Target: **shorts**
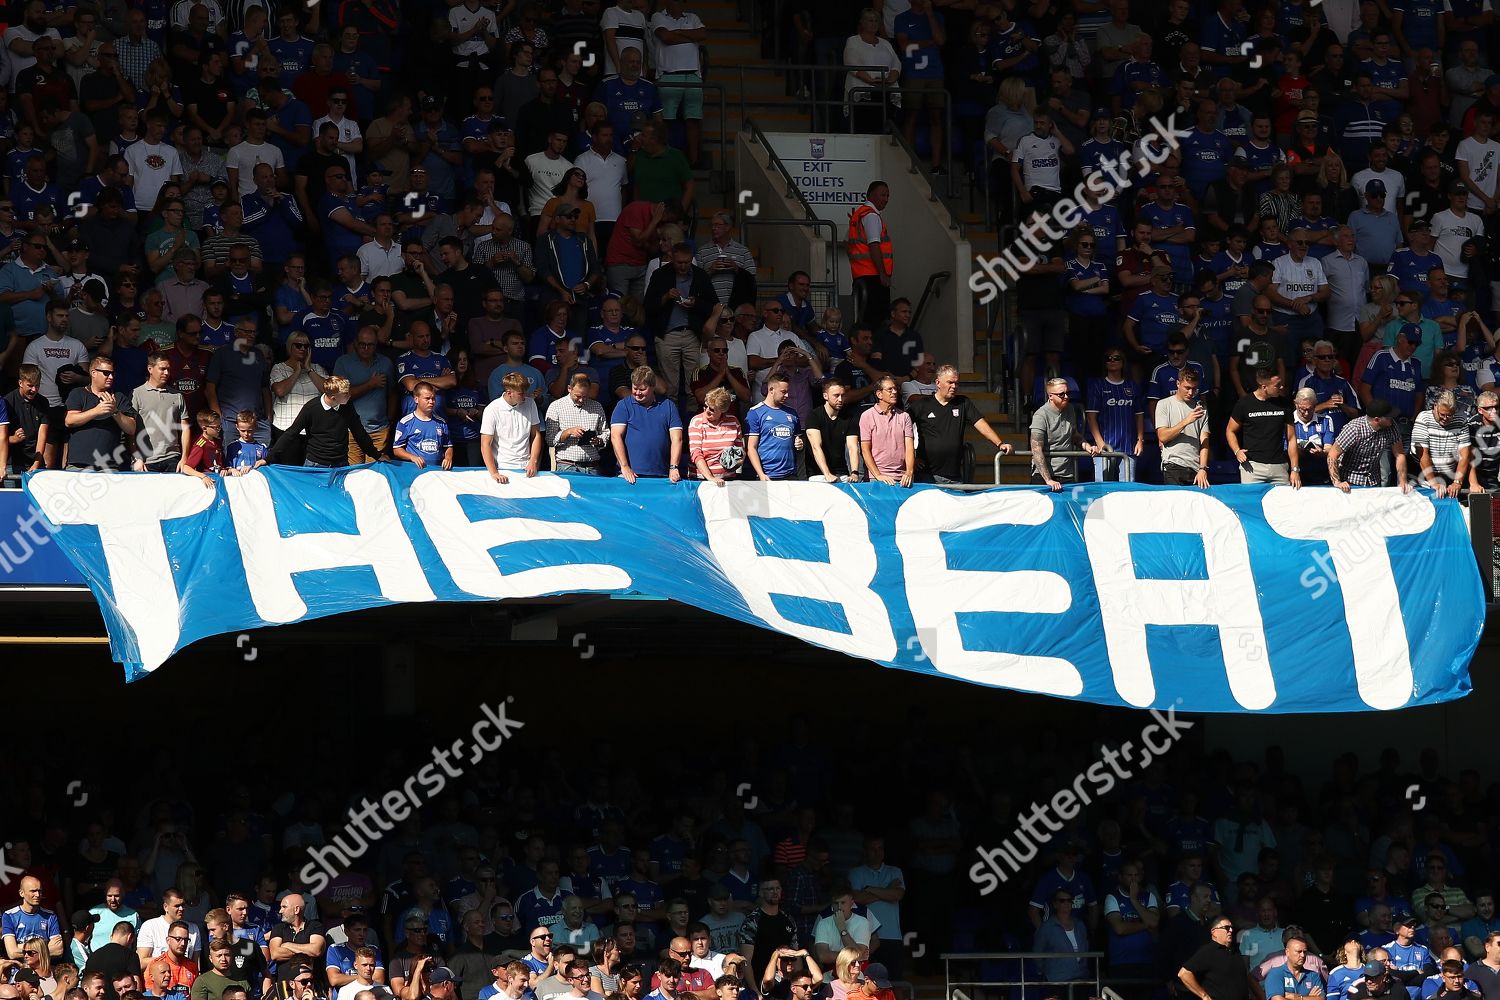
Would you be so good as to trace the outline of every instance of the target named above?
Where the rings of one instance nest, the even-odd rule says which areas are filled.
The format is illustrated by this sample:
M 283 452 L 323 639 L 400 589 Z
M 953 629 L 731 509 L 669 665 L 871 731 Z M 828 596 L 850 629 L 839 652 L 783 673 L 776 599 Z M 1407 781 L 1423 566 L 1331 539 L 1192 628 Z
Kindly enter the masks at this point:
M 915 110 L 922 107 L 930 109 L 940 109 L 944 107 L 944 81 L 940 79 L 915 79 L 911 80 L 903 80 L 899 86 L 904 99 L 903 104 L 908 110 Z
M 683 117 L 689 120 L 699 120 L 703 119 L 704 92 L 701 86 L 685 87 L 673 87 L 672 82 L 702 85 L 701 75 L 696 72 L 675 72 L 662 74 L 657 81 L 658 94 L 662 107 L 662 116 L 665 121 L 672 121 L 678 118 L 679 107 Z
M 1020 318 L 1023 334 L 1023 346 L 1022 353 L 1026 355 L 1042 353 L 1062 353 L 1065 348 L 1065 342 L 1068 329 L 1067 311 L 1060 309 L 1021 311 Z

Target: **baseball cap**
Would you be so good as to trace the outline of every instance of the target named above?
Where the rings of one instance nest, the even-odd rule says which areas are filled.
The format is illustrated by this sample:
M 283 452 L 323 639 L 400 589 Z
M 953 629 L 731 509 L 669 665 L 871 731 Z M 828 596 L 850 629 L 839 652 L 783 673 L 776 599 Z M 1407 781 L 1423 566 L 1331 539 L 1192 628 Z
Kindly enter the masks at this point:
M 1319 121 L 1317 114 L 1311 111 L 1303 111 L 1298 113 L 1296 120 L 1298 123 L 1311 122 L 1315 123 Z
M 1418 230 L 1431 231 L 1431 225 L 1428 221 L 1420 219 L 1415 219 L 1408 225 L 1408 234 L 1412 231 Z
M 1418 345 L 1422 343 L 1423 336 L 1420 325 L 1415 323 L 1407 323 L 1402 325 L 1398 333 L 1406 338 L 1409 344 Z M 1414 918 L 1408 917 L 1398 921 L 1397 926 L 1409 922 L 1415 926 L 1416 922 Z
M 1379 194 L 1382 195 L 1386 194 L 1386 187 L 1383 181 L 1379 179 L 1372 179 L 1366 184 L 1364 192 L 1367 195 Z
M 1158 264 L 1153 267 L 1151 273 L 1152 277 L 1161 276 L 1173 276 L 1174 270 L 1169 266 Z
M 92 925 L 98 922 L 99 916 L 88 910 L 77 910 L 72 913 L 70 922 L 73 927 L 78 928 Z
M 369 165 L 367 169 L 367 174 L 376 174 L 387 175 L 391 172 L 380 162 L 374 162 Z
M 428 919 L 426 914 L 419 910 L 414 910 L 407 914 L 404 920 L 404 927 L 409 928 L 426 928 Z
M 578 216 L 580 213 L 580 208 L 576 205 L 564 204 L 559 206 L 554 214 L 557 216 Z
M 422 107 L 425 109 L 431 109 L 440 108 L 444 105 L 441 98 L 435 95 L 428 95 L 422 99 Z
M 878 989 L 891 989 L 891 984 L 888 971 L 884 964 L 878 962 L 865 965 L 863 971 L 865 978 L 874 982 Z
M 1455 180 L 1450 185 L 1448 191 L 1449 195 L 1463 195 L 1467 196 L 1468 190 L 1463 181 Z
M 449 968 L 445 966 L 439 966 L 433 970 L 429 975 L 429 985 L 439 985 L 443 983 L 450 983 L 461 984 L 463 980 L 458 976 Z
M 1367 977 L 1376 977 L 1382 975 L 1387 971 L 1384 963 L 1377 961 L 1371 961 L 1364 964 L 1362 970 L 1363 974 Z
M 77 238 L 73 238 L 67 242 L 63 248 L 65 252 L 76 252 L 87 251 L 90 249 L 88 245 L 84 240 Z
M 1395 921 L 1394 926 L 1406 926 L 1415 927 L 1419 925 L 1418 919 L 1410 913 L 1399 918 Z M 1411 343 L 1419 343 L 1421 338 L 1420 328 L 1413 324 L 1406 324 L 1402 327 L 1401 334 L 1406 335 L 1410 341 L 1412 335 L 1410 330 L 1415 330 L 1417 339 Z

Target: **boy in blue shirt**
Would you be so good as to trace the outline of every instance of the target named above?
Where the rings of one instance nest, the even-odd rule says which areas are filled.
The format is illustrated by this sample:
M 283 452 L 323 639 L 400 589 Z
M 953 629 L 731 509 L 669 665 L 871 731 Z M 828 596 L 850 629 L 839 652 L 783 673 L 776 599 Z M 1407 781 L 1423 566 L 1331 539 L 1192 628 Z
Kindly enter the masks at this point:
M 254 412 L 246 410 L 238 413 L 235 419 L 239 439 L 225 446 L 223 460 L 226 474 L 238 476 L 243 475 L 267 464 L 268 447 L 254 440 L 254 436 L 257 424 L 257 417 Z
M 424 381 L 414 386 L 413 395 L 415 409 L 401 418 L 397 425 L 392 454 L 397 458 L 411 462 L 420 470 L 430 466 L 439 466 L 445 470 L 451 470 L 453 461 L 452 438 L 446 421 L 435 416 L 437 392 L 433 385 Z

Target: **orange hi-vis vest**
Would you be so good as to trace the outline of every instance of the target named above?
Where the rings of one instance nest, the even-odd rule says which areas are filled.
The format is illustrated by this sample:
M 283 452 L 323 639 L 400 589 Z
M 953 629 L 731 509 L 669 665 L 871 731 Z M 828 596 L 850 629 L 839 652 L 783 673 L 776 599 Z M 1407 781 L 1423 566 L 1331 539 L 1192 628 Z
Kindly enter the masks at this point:
M 853 278 L 879 276 L 865 231 L 864 220 L 870 214 L 878 214 L 870 203 L 864 203 L 851 212 L 846 243 L 848 257 Z M 882 216 L 881 221 L 879 245 L 885 276 L 891 276 L 893 248 Z

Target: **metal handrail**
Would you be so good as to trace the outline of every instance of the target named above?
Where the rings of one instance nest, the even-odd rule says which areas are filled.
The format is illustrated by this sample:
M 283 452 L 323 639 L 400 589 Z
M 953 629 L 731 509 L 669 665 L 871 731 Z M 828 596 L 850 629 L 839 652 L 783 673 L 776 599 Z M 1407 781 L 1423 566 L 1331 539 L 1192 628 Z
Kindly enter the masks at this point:
M 920 331 L 920 321 L 930 298 L 935 299 L 939 296 L 940 285 L 952 277 L 952 271 L 937 271 L 929 275 L 917 305 L 913 313 L 913 317 L 910 325 Z
M 946 178 L 946 196 L 951 199 L 957 199 L 956 180 L 953 173 L 952 152 L 953 105 L 951 95 L 945 90 L 934 92 L 942 97 L 945 133 L 948 137 L 943 151 L 944 167 Z M 882 124 L 888 135 L 892 135 L 907 154 L 913 166 L 912 173 L 923 173 L 923 162 L 894 120 L 889 117 L 889 106 L 882 100 Z M 883 88 L 857 87 L 851 89 L 850 93 L 863 92 L 885 92 Z M 930 174 L 925 174 L 934 193 L 931 200 L 935 202 L 941 201 L 936 196 L 937 186 Z M 956 225 L 960 228 L 961 236 L 965 235 L 962 223 L 954 219 L 950 210 L 950 227 Z
M 1052 981 L 1039 978 L 1029 978 L 1026 974 L 1027 962 L 1037 960 L 1081 960 L 1091 962 L 1093 967 L 1093 996 L 1101 996 L 1103 983 L 1100 973 L 1102 960 L 1106 954 L 1102 952 L 1022 952 L 992 953 L 945 953 L 940 956 L 944 964 L 945 997 L 953 998 L 955 986 L 1020 986 L 1024 997 L 1027 986 L 1085 984 L 1089 982 L 1088 978 L 1064 981 Z M 951 963 L 955 961 L 989 961 L 994 960 L 1020 960 L 1020 979 L 991 981 L 969 980 L 954 980 L 952 973 Z
M 794 179 L 767 139 L 763 131 L 749 118 L 742 118 L 743 127 L 750 132 L 751 140 L 764 148 L 771 166 L 782 176 L 788 187 L 788 197 L 793 197 L 800 204 L 807 220 L 822 220 L 815 213 L 797 185 Z M 737 210 L 743 222 L 743 206 L 737 206 Z
M 816 231 L 824 226 L 828 227 L 829 236 L 825 242 L 824 281 L 809 281 L 810 289 L 828 294 L 830 303 L 838 303 L 837 269 L 837 225 L 830 220 L 818 218 L 806 219 L 774 219 L 754 217 L 746 218 L 742 217 L 739 223 L 745 242 L 749 246 L 748 230 L 754 226 L 807 226 Z M 757 291 L 768 291 L 772 295 L 780 294 L 784 289 L 762 289 L 758 282 Z
M 1119 458 L 1131 464 L 1127 467 L 1131 470 L 1133 480 L 1135 457 L 1127 454 L 1110 450 L 1101 451 L 1096 455 L 1080 450 L 1068 450 L 1066 451 L 1049 451 L 1048 458 L 1055 458 Z M 1004 456 L 998 452 L 994 455 L 994 485 L 1001 485 L 1001 460 Z M 1009 953 L 1007 957 L 1016 957 L 1016 953 Z M 1051 954 L 1046 957 L 1059 957 Z M 982 956 L 967 956 L 971 957 L 984 957 Z
M 705 82 L 694 83 L 673 81 L 666 86 L 682 89 L 698 89 L 705 92 L 716 91 L 718 95 L 719 136 L 717 143 L 720 155 L 719 184 L 718 191 L 728 191 L 730 187 L 730 179 L 732 171 L 729 165 L 729 143 L 727 125 L 727 89 L 725 85 Z M 716 171 L 709 170 L 711 184 Z

